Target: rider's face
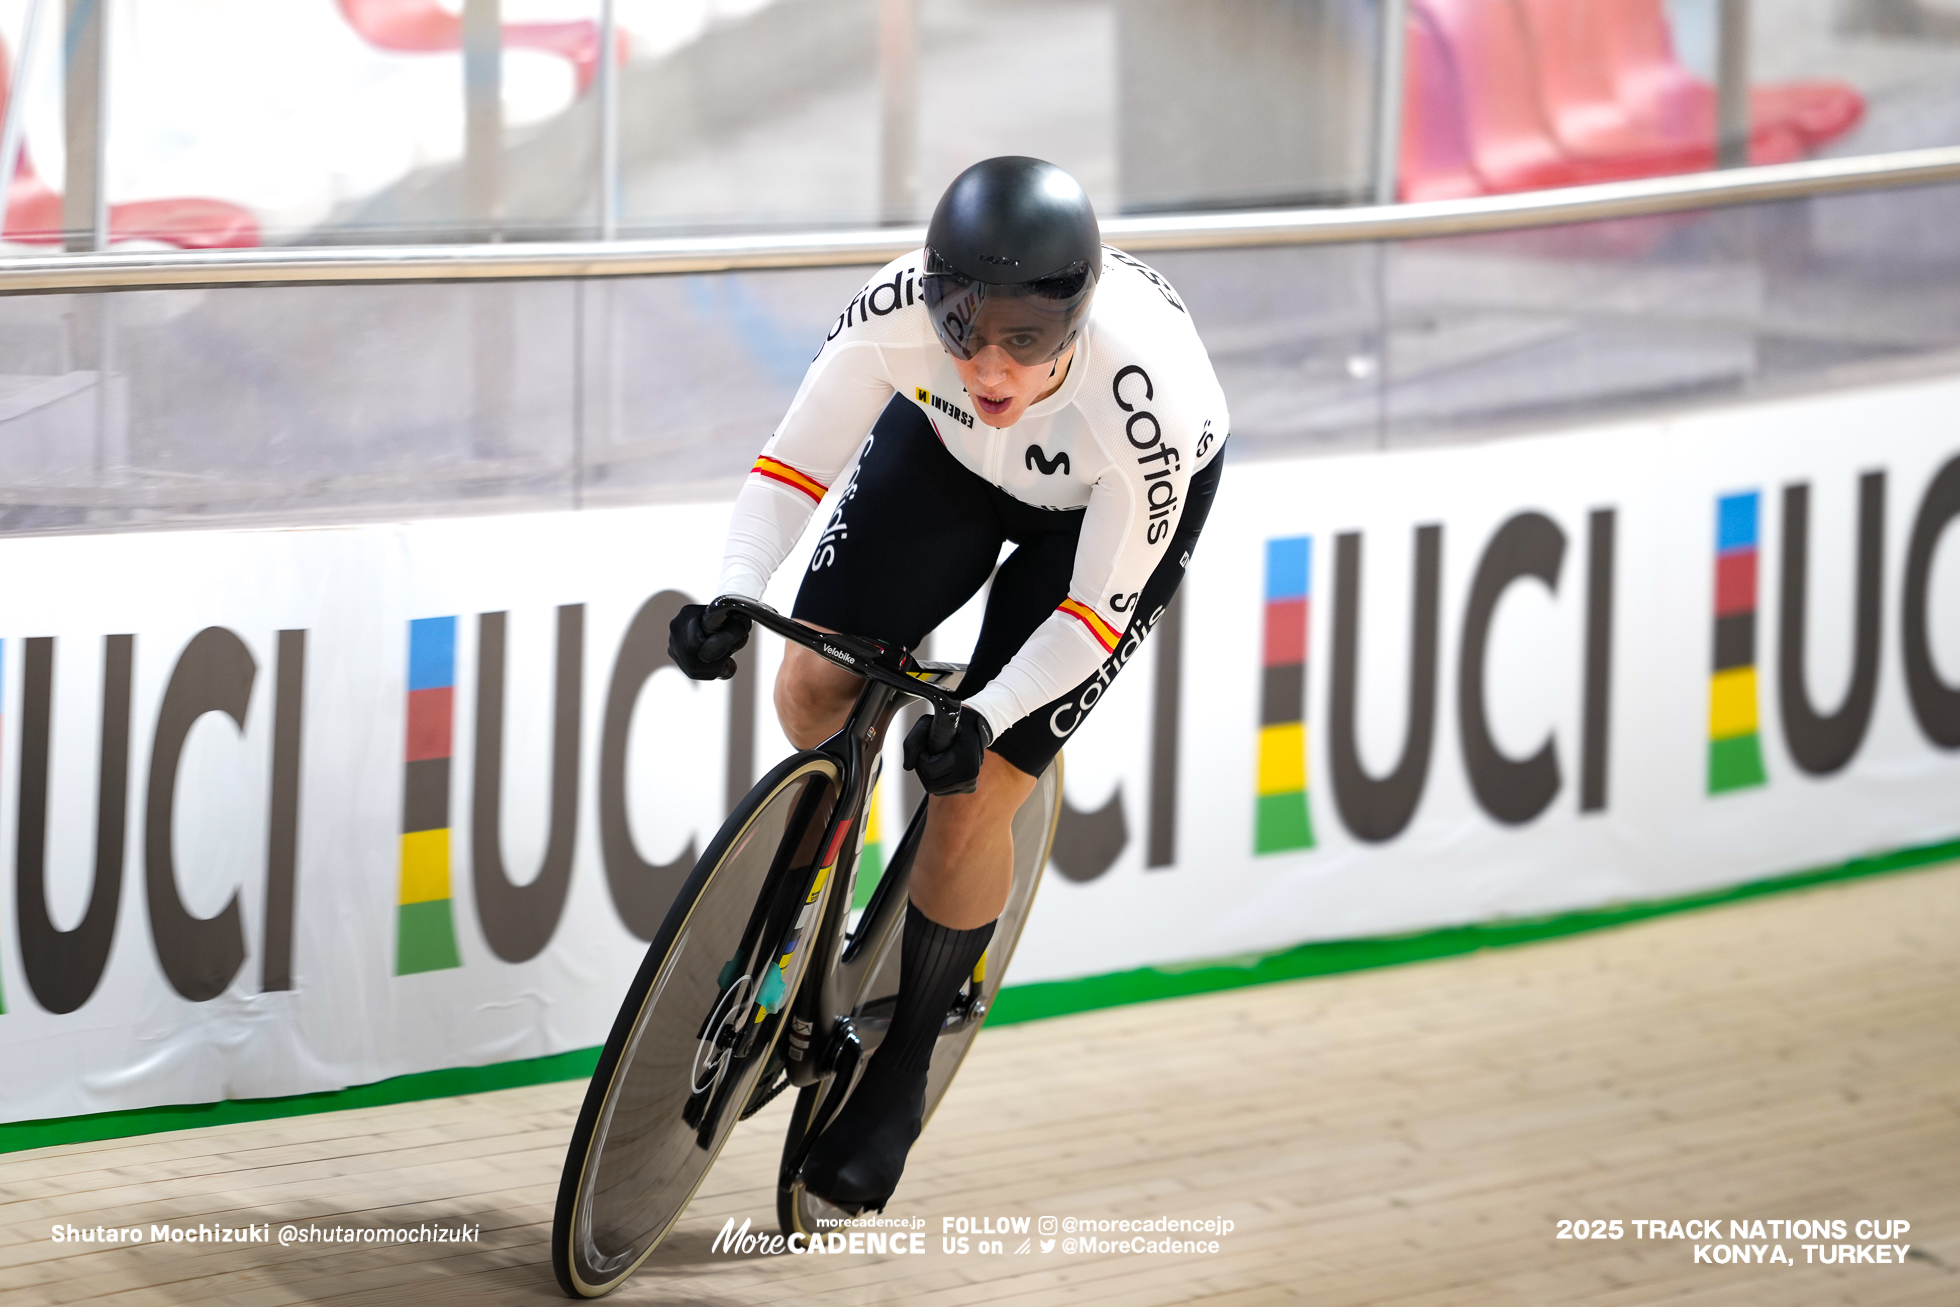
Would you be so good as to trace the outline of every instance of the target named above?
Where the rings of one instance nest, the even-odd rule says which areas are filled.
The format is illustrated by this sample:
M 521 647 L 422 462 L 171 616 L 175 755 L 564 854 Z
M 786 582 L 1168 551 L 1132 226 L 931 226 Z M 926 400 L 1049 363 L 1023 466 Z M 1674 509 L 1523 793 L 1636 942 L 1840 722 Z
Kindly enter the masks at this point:
M 999 345 L 989 345 L 967 360 L 950 357 L 980 420 L 995 429 L 1014 426 L 1030 406 L 1059 388 L 1072 358 L 1073 346 L 1053 362 L 1029 366 L 1018 363 Z

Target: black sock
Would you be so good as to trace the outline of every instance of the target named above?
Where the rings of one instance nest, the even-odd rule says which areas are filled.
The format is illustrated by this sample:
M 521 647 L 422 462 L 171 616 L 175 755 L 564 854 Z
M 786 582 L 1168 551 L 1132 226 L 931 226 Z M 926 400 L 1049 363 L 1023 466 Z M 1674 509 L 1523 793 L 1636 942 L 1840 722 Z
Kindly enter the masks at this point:
M 901 948 L 901 985 L 889 1031 L 840 1114 L 819 1139 L 804 1170 L 805 1183 L 822 1198 L 854 1208 L 866 1204 L 881 1208 L 900 1178 L 910 1146 L 919 1133 L 926 1076 L 940 1030 L 955 994 L 978 962 L 994 932 L 995 922 L 970 930 L 955 930 L 936 924 L 908 902 Z
M 890 1026 L 873 1062 L 885 1075 L 921 1073 L 928 1069 L 938 1034 L 955 995 L 978 963 L 994 933 L 995 921 L 969 930 L 954 930 L 934 922 L 908 901 L 901 946 L 901 984 Z

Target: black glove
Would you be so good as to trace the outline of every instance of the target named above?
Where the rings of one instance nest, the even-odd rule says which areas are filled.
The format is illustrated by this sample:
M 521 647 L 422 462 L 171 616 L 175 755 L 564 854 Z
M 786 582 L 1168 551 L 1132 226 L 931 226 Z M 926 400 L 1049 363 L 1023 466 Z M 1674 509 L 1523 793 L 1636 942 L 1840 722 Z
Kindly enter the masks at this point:
M 729 679 L 736 674 L 736 664 L 732 655 L 746 645 L 753 624 L 748 616 L 732 610 L 718 610 L 711 614 L 702 604 L 689 604 L 682 607 L 670 624 L 669 656 L 685 675 L 696 680 Z
M 992 741 L 992 734 L 983 715 L 973 709 L 960 712 L 951 743 L 943 750 L 934 751 L 929 738 L 936 716 L 922 716 L 909 731 L 904 742 L 904 766 L 916 772 L 925 790 L 934 795 L 966 794 L 975 792 L 985 752 Z

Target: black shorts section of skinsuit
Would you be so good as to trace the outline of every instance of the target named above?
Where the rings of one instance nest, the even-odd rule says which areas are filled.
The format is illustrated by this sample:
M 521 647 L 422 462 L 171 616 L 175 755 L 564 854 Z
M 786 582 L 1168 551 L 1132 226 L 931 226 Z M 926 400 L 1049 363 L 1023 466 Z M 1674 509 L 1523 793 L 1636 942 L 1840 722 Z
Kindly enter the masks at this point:
M 994 677 L 1067 596 L 1084 509 L 1053 510 L 1027 505 L 965 468 L 941 443 L 923 412 L 901 397 L 894 397 L 881 416 L 804 574 L 792 615 L 802 620 L 912 649 L 986 583 L 1005 541 L 1018 546 L 998 567 L 961 694 L 969 697 Z M 991 749 L 1029 775 L 1040 775 L 1152 629 L 1177 589 L 1210 509 L 1222 470 L 1223 450 L 1190 481 L 1182 516 L 1163 559 L 1147 581 L 1116 651 L 1084 682 L 1007 729 Z

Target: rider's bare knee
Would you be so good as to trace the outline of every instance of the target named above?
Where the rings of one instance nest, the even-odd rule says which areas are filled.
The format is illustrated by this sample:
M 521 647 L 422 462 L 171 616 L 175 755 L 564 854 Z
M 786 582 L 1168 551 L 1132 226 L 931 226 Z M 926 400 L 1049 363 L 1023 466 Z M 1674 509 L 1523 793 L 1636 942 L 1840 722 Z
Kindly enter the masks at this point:
M 797 748 L 811 748 L 834 733 L 842 723 L 857 695 L 860 679 L 792 645 L 780 666 L 774 690 L 775 706 L 786 735 Z

